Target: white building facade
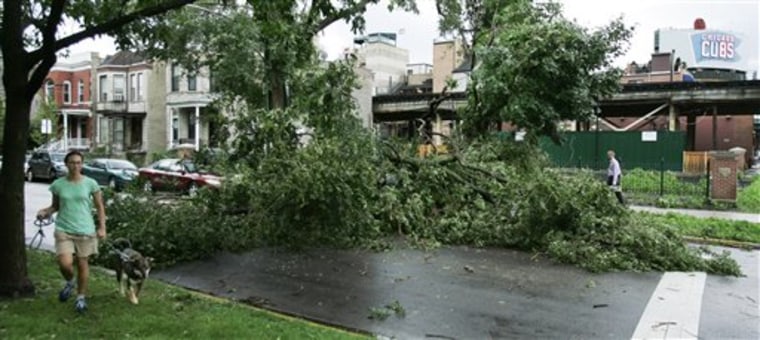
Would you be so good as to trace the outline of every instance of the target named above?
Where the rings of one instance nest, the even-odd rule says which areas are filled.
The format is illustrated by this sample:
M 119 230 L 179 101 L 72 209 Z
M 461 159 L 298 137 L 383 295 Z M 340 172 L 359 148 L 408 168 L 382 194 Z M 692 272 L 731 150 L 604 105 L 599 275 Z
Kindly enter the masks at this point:
M 374 87 L 373 94 L 379 94 L 392 93 L 394 89 L 405 84 L 407 71 L 406 67 L 409 62 L 409 51 L 396 45 L 396 33 L 373 33 L 366 36 L 358 37 L 354 39 L 354 44 L 358 46 L 355 50 L 355 52 L 366 68 L 373 73 L 373 81 Z

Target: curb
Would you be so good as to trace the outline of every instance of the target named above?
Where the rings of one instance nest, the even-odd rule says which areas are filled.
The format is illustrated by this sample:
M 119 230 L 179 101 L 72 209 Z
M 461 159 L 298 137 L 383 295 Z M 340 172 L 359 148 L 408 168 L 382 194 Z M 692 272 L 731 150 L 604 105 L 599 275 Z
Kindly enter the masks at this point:
M 353 335 L 361 335 L 382 338 L 382 336 L 374 334 L 368 331 L 335 323 L 325 320 L 276 309 L 257 306 L 237 299 L 221 297 L 208 292 L 175 284 L 165 280 L 155 279 L 179 289 L 185 290 L 196 296 L 220 303 L 234 304 L 265 313 L 291 321 L 298 321 L 303 322 L 311 326 L 321 328 L 327 329 Z
M 699 244 L 723 246 L 742 249 L 747 250 L 760 250 L 760 244 L 756 243 L 737 241 L 721 239 L 715 239 L 702 237 L 682 236 L 682 238 L 686 241 Z

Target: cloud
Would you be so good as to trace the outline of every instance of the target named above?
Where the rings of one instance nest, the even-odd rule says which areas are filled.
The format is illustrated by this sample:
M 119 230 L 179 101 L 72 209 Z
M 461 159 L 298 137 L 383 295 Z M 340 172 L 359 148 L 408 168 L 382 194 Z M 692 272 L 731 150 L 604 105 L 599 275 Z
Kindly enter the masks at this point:
M 654 31 L 659 28 L 690 28 L 697 17 L 704 18 L 708 28 L 732 31 L 743 34 L 746 38 L 743 43 L 742 52 L 750 71 L 758 70 L 758 60 L 760 53 L 758 43 L 758 34 L 760 30 L 760 6 L 758 0 L 724 0 L 720 1 L 698 0 L 610 0 L 602 1 L 580 0 L 560 0 L 564 7 L 566 17 L 577 20 L 579 24 L 592 28 L 599 27 L 622 15 L 624 22 L 636 27 L 627 53 L 616 60 L 615 64 L 620 67 L 633 61 L 641 63 L 648 61 L 654 49 Z M 417 0 L 419 15 L 401 11 L 388 12 L 388 0 L 383 0 L 380 4 L 369 7 L 365 16 L 366 22 L 366 33 L 377 32 L 394 32 L 399 33 L 397 45 L 410 51 L 410 62 L 432 62 L 432 51 L 434 39 L 439 36 L 438 27 L 438 17 L 434 0 Z M 326 51 L 330 60 L 340 57 L 344 49 L 352 47 L 354 34 L 350 30 L 350 25 L 340 20 L 324 30 L 318 38 L 320 47 Z M 99 51 L 103 55 L 114 52 L 113 39 L 106 37 L 84 41 L 72 47 L 72 51 Z
M 438 18 L 434 0 L 418 0 L 417 4 L 420 15 L 395 9 L 392 13 L 388 9 L 388 0 L 383 0 L 377 5 L 369 6 L 365 16 L 366 28 L 364 33 L 385 32 L 393 32 L 398 34 L 397 45 L 410 51 L 410 62 L 432 62 L 433 41 L 438 35 Z M 338 58 L 344 49 L 352 46 L 354 37 L 362 33 L 356 34 L 351 32 L 349 24 L 342 21 L 335 23 L 326 29 L 320 37 L 320 42 L 328 53 L 330 59 Z
M 748 38 L 743 50 L 750 70 L 758 70 L 758 40 L 760 8 L 756 0 L 728 0 L 720 1 L 686 0 L 613 0 L 601 1 L 579 0 L 561 0 L 566 18 L 575 20 L 581 25 L 594 29 L 604 26 L 620 16 L 627 25 L 635 27 L 627 53 L 615 61 L 616 66 L 622 67 L 632 61 L 641 63 L 649 61 L 654 48 L 654 31 L 661 28 L 691 28 L 695 19 L 699 17 L 704 18 L 709 28 L 733 31 L 743 33 Z M 370 7 L 366 15 L 367 32 L 405 32 L 398 37 L 398 46 L 410 50 L 410 62 L 432 62 L 432 42 L 438 35 L 438 18 L 434 0 L 418 0 L 419 15 L 397 11 L 392 13 L 387 11 L 387 1 L 383 1 L 380 5 Z M 353 36 L 347 24 L 340 22 L 329 27 L 325 32 L 324 46 L 331 59 L 338 57 L 343 49 L 351 46 Z

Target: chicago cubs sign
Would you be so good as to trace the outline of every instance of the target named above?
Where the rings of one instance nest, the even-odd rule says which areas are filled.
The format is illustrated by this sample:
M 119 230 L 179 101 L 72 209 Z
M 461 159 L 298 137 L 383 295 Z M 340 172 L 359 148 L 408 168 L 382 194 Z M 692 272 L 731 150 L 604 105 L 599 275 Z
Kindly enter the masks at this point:
M 718 31 L 701 31 L 691 35 L 692 45 L 695 59 L 698 63 L 701 61 L 711 60 L 727 62 L 735 62 L 739 60 L 739 56 L 737 52 L 740 41 L 734 34 L 726 33 Z

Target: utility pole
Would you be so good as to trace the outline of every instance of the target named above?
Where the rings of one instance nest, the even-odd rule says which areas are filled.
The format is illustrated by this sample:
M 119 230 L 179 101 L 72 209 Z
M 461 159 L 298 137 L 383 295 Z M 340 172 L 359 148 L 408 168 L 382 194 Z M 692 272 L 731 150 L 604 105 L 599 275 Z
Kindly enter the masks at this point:
M 670 80 L 671 84 L 673 82 L 674 74 L 674 59 L 675 49 L 672 49 L 670 55 L 669 60 L 670 60 L 669 64 L 670 74 Z

